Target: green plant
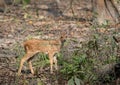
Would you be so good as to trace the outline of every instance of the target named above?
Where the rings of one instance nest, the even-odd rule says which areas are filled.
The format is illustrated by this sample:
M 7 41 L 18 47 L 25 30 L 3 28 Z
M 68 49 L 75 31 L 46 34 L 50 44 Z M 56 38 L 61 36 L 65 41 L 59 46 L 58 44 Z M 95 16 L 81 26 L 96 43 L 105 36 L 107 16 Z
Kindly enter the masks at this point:
M 93 30 L 94 31 L 92 35 L 88 41 L 83 43 L 81 43 L 81 47 L 80 45 L 77 50 L 74 51 L 72 57 L 68 59 L 63 61 L 63 59 L 59 59 L 59 64 L 62 65 L 60 71 L 63 75 L 65 79 L 68 83 L 68 85 L 84 85 L 85 83 L 89 83 L 91 85 L 97 85 L 94 83 L 100 82 L 98 78 L 98 77 L 103 74 L 98 74 L 102 68 L 106 65 L 108 64 L 116 63 L 117 58 L 117 54 L 116 52 L 117 48 L 118 48 L 116 43 L 114 39 L 113 38 L 114 34 L 115 36 L 117 32 L 113 31 L 109 31 L 109 30 L 106 26 L 105 31 L 106 32 L 99 32 L 99 29 L 95 27 Z M 111 79 L 115 79 L 110 76 L 110 75 L 106 73 L 106 75 L 104 77 L 110 82 Z M 96 70 L 99 68 L 100 70 Z M 107 69 L 103 69 L 103 71 L 105 70 Z
M 22 0 L 23 4 L 26 4 L 30 3 L 30 0 Z
M 71 59 L 68 61 L 63 61 L 62 63 L 63 65 L 60 71 L 65 77 L 67 81 L 68 79 L 68 85 L 82 85 L 80 84 L 84 85 L 84 82 L 90 82 L 94 81 L 95 75 L 93 72 L 93 68 L 94 60 L 92 59 L 87 59 L 87 56 L 84 54 L 80 54 L 82 55 L 73 55 Z
M 73 76 L 70 80 L 69 78 L 68 85 L 84 85 L 84 84 L 80 79 L 75 76 Z
M 18 3 L 21 2 L 25 5 L 31 2 L 29 1 L 31 0 L 14 0 L 14 3 Z
M 35 56 L 35 59 L 33 61 L 33 66 L 36 68 L 41 68 L 41 69 L 46 66 L 49 65 L 49 61 L 48 56 L 47 54 L 39 53 Z M 36 71 L 37 73 L 37 70 Z

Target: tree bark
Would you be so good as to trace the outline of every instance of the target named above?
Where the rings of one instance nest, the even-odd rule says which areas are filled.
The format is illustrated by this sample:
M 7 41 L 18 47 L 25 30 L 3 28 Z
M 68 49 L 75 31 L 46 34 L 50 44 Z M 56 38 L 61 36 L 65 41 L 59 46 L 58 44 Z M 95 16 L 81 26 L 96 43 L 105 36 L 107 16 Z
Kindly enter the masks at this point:
M 120 21 L 120 16 L 118 11 L 115 5 L 113 0 L 92 0 L 93 10 L 94 14 L 93 15 L 96 20 L 98 23 L 98 24 L 102 24 L 107 21 L 110 23 L 115 24 L 119 23 Z
M 4 11 L 6 8 L 6 4 L 4 0 L 0 0 L 0 12 L 4 12 Z

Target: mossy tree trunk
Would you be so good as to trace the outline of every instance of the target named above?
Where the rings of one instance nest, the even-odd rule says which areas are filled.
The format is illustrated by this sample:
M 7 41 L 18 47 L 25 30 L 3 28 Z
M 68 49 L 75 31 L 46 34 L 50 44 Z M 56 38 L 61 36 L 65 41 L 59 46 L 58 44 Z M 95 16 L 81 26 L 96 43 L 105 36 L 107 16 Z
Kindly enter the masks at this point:
M 110 23 L 115 24 L 120 22 L 120 16 L 118 10 L 115 5 L 113 0 L 92 0 L 93 9 L 94 15 L 93 15 L 96 20 L 99 24 L 102 24 L 107 21 Z

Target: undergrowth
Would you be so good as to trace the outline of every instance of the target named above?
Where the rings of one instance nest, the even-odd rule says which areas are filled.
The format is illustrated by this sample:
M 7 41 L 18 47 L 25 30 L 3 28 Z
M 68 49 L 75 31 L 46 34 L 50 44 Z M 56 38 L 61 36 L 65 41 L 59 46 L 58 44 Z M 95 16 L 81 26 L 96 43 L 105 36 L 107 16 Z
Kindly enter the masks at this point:
M 118 60 L 117 49 L 118 51 L 118 46 L 115 40 L 114 41 L 114 36 L 118 35 L 118 31 L 117 33 L 114 29 L 102 28 L 101 26 L 98 30 L 98 28 L 93 29 L 94 33 L 93 33 L 91 38 L 86 42 L 83 42 L 81 46 L 81 47 L 78 48 L 78 50 L 74 51 L 73 54 L 70 59 L 63 61 L 63 60 L 61 57 L 59 60 L 59 64 L 62 65 L 60 71 L 63 75 L 63 78 L 68 81 L 67 85 L 84 85 L 88 84 L 89 85 L 94 85 L 102 83 L 98 80 L 102 79 L 102 77 L 100 78 L 100 76 L 104 74 L 104 77 L 102 81 L 108 85 L 115 79 L 115 77 L 114 73 L 109 73 L 113 75 L 112 76 L 108 74 L 106 73 L 108 72 L 102 73 L 102 72 L 106 71 L 104 70 L 111 71 L 110 67 L 108 66 L 114 63 L 119 62 Z M 106 66 L 108 67 L 104 69 L 102 68 Z M 96 70 L 99 68 L 101 70 Z M 102 32 L 99 31 L 102 30 Z M 110 69 L 107 69 L 108 68 Z
M 100 28 L 92 27 L 95 29 L 92 29 L 93 32 L 88 41 L 84 42 L 80 43 L 82 44 L 76 49 L 78 50 L 74 50 L 68 59 L 64 59 L 65 55 L 64 57 L 61 53 L 59 54 L 58 55 L 58 60 L 59 70 L 59 74 L 63 76 L 61 77 L 60 77 L 64 82 L 64 79 L 67 83 L 67 85 L 86 85 L 86 84 L 90 85 L 94 85 L 99 84 L 99 77 L 100 77 L 102 73 L 99 72 L 103 72 L 96 69 L 101 69 L 105 66 L 109 64 L 115 63 L 120 61 L 117 60 L 118 55 L 117 54 L 118 46 L 115 40 L 114 41 L 114 36 L 118 35 L 119 33 L 112 29 L 105 28 L 99 27 Z M 33 66 L 36 68 L 40 68 L 44 69 L 44 67 L 48 67 L 49 65 L 49 60 L 47 56 L 48 55 L 42 54 L 38 54 L 35 56 L 35 60 L 33 62 Z M 22 48 L 16 45 L 15 49 L 19 55 L 18 62 L 19 62 L 21 57 L 24 53 L 24 51 Z M 106 74 L 104 77 L 105 79 L 102 81 L 106 81 L 106 79 L 107 77 L 107 81 L 110 82 L 115 79 Z M 19 47 L 20 48 L 22 49 L 20 51 Z M 19 67 L 19 65 L 16 66 Z M 67 44 L 69 44 L 68 42 Z M 37 70 L 39 69 L 35 69 Z M 21 54 L 22 52 L 22 55 Z M 104 72 L 104 69 L 103 70 Z

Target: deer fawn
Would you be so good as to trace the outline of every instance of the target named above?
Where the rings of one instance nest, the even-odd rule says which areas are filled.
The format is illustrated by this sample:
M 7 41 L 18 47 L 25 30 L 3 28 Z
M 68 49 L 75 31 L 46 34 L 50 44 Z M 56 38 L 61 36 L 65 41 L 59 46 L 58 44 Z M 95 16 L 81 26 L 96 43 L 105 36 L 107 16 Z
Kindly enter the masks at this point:
M 26 53 L 23 58 L 22 58 L 20 62 L 20 66 L 18 71 L 18 75 L 20 75 L 24 62 L 26 62 L 27 61 L 29 65 L 29 67 L 31 71 L 32 74 L 34 74 L 34 72 L 32 66 L 31 59 L 33 56 L 34 55 L 39 52 L 40 52 L 48 54 L 48 55 L 50 62 L 50 73 L 53 73 L 53 62 L 55 64 L 55 68 L 57 71 L 58 67 L 57 64 L 57 60 L 55 56 L 54 55 L 59 52 L 60 52 L 60 50 L 63 45 L 63 44 L 65 41 L 66 36 L 64 35 L 63 35 L 58 39 L 54 40 L 50 40 L 38 39 L 34 39 L 28 40 L 23 43 Z

